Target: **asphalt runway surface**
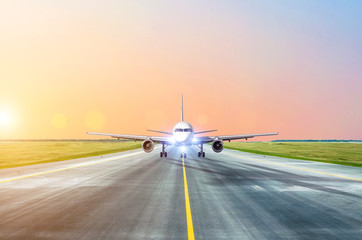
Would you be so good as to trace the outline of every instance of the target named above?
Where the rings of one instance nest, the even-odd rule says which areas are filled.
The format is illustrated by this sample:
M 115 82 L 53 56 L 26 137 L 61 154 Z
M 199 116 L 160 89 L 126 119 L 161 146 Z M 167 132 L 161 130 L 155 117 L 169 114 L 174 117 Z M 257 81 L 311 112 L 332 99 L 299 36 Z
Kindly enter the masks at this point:
M 148 154 L 140 150 L 136 150 L 102 156 L 0 170 L 0 239 L 193 239 L 362 239 L 362 168 L 258 155 L 225 149 L 222 153 L 215 153 L 206 145 L 206 158 L 197 158 L 197 148 L 187 149 L 187 158 L 182 162 L 179 148 L 168 148 L 168 158 L 159 158 L 159 148 Z

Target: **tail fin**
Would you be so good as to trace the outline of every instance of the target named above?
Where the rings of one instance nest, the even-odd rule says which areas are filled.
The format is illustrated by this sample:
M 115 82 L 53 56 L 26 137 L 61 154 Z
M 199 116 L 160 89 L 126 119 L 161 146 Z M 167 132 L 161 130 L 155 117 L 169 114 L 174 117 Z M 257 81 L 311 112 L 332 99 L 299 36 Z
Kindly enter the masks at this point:
M 184 121 L 183 112 L 183 95 L 182 93 L 181 100 L 181 121 Z

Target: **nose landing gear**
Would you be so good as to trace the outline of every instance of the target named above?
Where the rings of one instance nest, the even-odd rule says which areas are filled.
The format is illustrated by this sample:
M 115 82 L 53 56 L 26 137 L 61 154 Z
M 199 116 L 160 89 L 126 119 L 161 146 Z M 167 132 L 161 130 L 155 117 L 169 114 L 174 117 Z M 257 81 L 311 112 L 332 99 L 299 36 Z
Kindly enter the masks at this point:
M 186 153 L 181 153 L 180 157 L 182 158 L 186 158 L 187 154 L 186 156 Z

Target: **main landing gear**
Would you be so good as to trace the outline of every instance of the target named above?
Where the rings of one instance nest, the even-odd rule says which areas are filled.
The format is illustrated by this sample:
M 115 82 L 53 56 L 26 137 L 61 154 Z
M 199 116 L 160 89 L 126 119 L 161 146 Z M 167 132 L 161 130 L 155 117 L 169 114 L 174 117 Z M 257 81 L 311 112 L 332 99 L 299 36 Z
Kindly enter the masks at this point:
M 166 147 L 164 143 L 162 143 L 162 152 L 160 152 L 160 157 L 162 158 L 163 157 L 167 157 L 167 152 L 165 150 L 167 146 L 166 144 Z
M 203 143 L 201 143 L 199 147 L 200 148 L 200 152 L 198 152 L 198 157 L 205 157 L 205 152 L 203 150 Z

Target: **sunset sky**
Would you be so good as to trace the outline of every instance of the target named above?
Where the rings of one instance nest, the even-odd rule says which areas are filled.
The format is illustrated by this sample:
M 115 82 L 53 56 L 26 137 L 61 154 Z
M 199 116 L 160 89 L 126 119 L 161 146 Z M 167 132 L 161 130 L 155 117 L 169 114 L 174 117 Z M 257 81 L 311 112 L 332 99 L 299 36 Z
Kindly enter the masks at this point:
M 196 130 L 218 129 L 220 134 L 236 134 L 280 131 L 280 136 L 264 138 L 260 140 L 285 139 L 362 139 L 362 1 L 162 1 L 53 1 L 49 0 L 19 1 L 0 1 L 0 139 L 77 138 L 97 138 L 86 135 L 86 131 L 132 134 L 147 134 L 146 129 L 171 130 L 180 119 L 180 97 L 184 94 L 185 120 L 191 123 Z

